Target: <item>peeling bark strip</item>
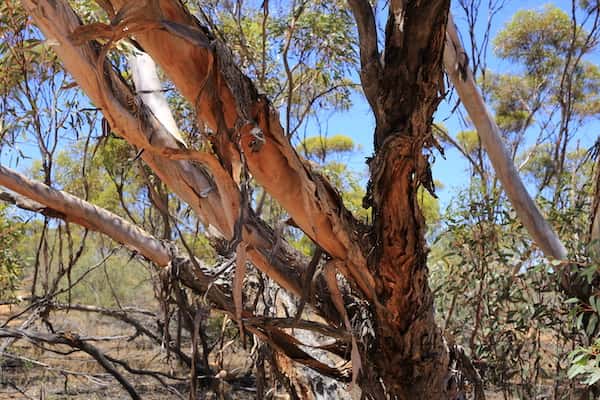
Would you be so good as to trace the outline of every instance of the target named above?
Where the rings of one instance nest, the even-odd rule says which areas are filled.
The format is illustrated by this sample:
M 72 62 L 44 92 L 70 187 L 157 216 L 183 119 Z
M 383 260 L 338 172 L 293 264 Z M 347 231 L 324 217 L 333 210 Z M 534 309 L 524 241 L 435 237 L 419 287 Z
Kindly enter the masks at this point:
M 128 63 L 129 63 L 136 91 L 141 100 L 151 111 L 156 118 L 177 141 L 179 145 L 185 148 L 186 144 L 178 129 L 174 118 L 169 108 L 168 101 L 162 90 L 162 85 L 159 79 L 157 69 L 155 64 L 151 57 L 144 53 L 134 50 L 134 53 L 128 56 Z
M 529 195 L 502 141 L 499 129 L 494 119 L 490 114 L 477 87 L 470 67 L 451 15 L 450 14 L 447 29 L 447 43 L 444 53 L 444 64 L 449 77 L 458 93 L 459 97 L 475 126 L 496 173 L 519 218 L 531 236 L 547 257 L 562 260 L 567 258 L 567 252 L 556 233 L 542 215 L 536 204 Z

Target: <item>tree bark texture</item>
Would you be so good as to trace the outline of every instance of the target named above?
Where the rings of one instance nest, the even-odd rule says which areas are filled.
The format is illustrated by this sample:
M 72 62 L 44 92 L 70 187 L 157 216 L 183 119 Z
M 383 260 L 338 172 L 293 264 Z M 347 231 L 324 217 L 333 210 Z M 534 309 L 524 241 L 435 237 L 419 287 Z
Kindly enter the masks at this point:
M 381 352 L 374 361 L 388 391 L 401 399 L 421 398 L 426 399 L 443 398 L 448 359 L 446 345 L 434 321 L 433 297 L 428 286 L 426 261 L 427 251 L 424 236 L 424 220 L 417 204 L 417 188 L 422 184 L 426 189 L 433 190 L 428 160 L 425 152 L 433 143 L 431 132 L 433 114 L 442 98 L 442 58 L 449 1 L 419 2 L 392 1 L 386 31 L 386 40 L 378 90 L 374 100 L 377 123 L 375 131 L 375 155 L 370 161 L 371 178 L 367 200 L 373 208 L 373 230 L 374 252 L 369 255 L 369 266 L 375 277 L 377 298 L 378 344 Z

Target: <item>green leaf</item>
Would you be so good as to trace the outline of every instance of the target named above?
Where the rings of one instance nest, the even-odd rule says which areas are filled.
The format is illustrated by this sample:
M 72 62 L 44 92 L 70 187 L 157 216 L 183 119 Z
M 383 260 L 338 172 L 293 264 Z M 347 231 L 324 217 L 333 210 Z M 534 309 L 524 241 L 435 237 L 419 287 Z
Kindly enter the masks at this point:
M 586 327 L 586 332 L 589 337 L 590 337 L 594 334 L 598 321 L 598 314 L 592 313 L 594 314 L 591 314 L 590 318 Z
M 579 364 L 575 364 L 569 368 L 567 375 L 569 379 L 572 379 L 577 376 L 584 373 L 586 369 L 584 365 Z

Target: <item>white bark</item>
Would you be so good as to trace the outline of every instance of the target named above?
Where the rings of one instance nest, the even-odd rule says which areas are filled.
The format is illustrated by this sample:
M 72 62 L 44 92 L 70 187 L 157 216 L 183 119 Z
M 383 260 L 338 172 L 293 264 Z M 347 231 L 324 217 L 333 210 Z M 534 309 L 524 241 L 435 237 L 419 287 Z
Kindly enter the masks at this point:
M 170 255 L 167 248 L 163 243 L 136 226 L 128 222 L 122 218 L 106 210 L 93 205 L 79 198 L 64 192 L 49 187 L 39 182 L 32 181 L 20 174 L 8 168 L 0 166 L 0 185 L 37 202 L 58 214 L 66 221 L 75 223 L 92 230 L 106 234 L 114 240 L 138 252 L 148 259 L 160 266 L 166 266 L 170 260 Z
M 165 95 L 164 95 L 161 82 L 158 75 L 156 65 L 149 55 L 140 51 L 134 50 L 134 52 L 128 56 L 128 62 L 130 66 L 137 94 L 145 105 L 149 108 L 157 119 L 174 138 L 185 148 L 186 144 L 182 137 L 171 112 Z
M 472 121 L 475 126 L 496 173 L 519 218 L 534 240 L 547 257 L 561 260 L 567 258 L 567 252 L 557 235 L 542 215 L 537 206 L 528 193 L 502 141 L 499 129 L 493 117 L 489 112 L 478 89 L 468 62 L 451 15 L 449 14 L 447 28 L 447 40 L 444 53 L 444 62 L 447 73 Z

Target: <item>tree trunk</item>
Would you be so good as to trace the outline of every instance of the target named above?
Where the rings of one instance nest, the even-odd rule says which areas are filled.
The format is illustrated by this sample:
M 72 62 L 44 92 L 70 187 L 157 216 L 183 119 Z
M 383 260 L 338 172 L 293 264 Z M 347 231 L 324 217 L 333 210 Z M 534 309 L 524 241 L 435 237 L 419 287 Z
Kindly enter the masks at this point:
M 377 245 L 371 267 L 375 273 L 378 303 L 375 309 L 380 323 L 377 333 L 378 351 L 372 353 L 372 361 L 385 384 L 386 392 L 400 399 L 443 399 L 444 385 L 448 372 L 448 351 L 441 333 L 434 320 L 433 297 L 428 285 L 427 252 L 424 236 L 424 221 L 417 204 L 416 191 L 419 183 L 416 176 L 421 153 L 416 153 L 412 143 L 404 137 L 399 137 L 387 143 L 377 155 L 373 163 L 382 162 L 375 169 L 372 179 L 375 232 Z M 427 129 L 425 123 L 422 128 Z
M 375 133 L 375 155 L 369 162 L 371 177 L 366 202 L 373 207 L 373 236 L 374 250 L 369 256 L 369 265 L 376 282 L 377 345 L 378 349 L 371 353 L 371 361 L 385 385 L 385 392 L 393 398 L 403 399 L 444 399 L 444 384 L 448 374 L 448 350 L 441 333 L 434 320 L 433 297 L 428 285 L 427 250 L 424 238 L 425 224 L 417 203 L 417 189 L 421 185 L 430 191 L 434 190 L 428 159 L 423 152 L 434 144 L 431 134 L 433 114 L 442 98 L 442 59 L 449 2 L 444 0 L 430 2 L 391 2 L 386 32 L 385 52 L 375 78 L 362 74 L 363 85 L 378 87 L 370 96 L 377 122 Z M 364 33 L 361 37 L 361 53 L 379 54 L 370 48 Z M 361 4 L 350 3 L 359 22 Z M 363 68 L 380 60 L 361 59 Z
M 427 249 L 424 237 L 425 229 L 424 220 L 417 204 L 417 189 L 420 185 L 429 190 L 434 190 L 427 156 L 422 153 L 433 144 L 431 132 L 434 112 L 442 98 L 443 86 L 442 58 L 449 1 L 442 0 L 423 3 L 416 2 L 400 5 L 392 4 L 388 25 L 384 64 L 383 81 L 397 81 L 399 86 L 389 88 L 380 110 L 386 117 L 377 125 L 376 142 L 382 137 L 381 146 L 377 151 L 371 176 L 374 219 L 378 247 L 381 253 L 377 277 L 378 297 L 384 305 L 383 310 L 392 310 L 393 318 L 382 319 L 389 322 L 380 335 L 384 339 L 389 337 L 388 332 L 396 335 L 383 348 L 385 356 L 380 362 L 381 367 L 389 365 L 385 380 L 389 384 L 394 381 L 392 393 L 397 393 L 399 399 L 441 399 L 445 390 L 444 383 L 448 373 L 448 351 L 440 331 L 434 321 L 433 298 L 428 285 Z M 382 161 L 382 171 L 377 168 L 378 160 Z M 400 14 L 405 20 L 398 21 Z

